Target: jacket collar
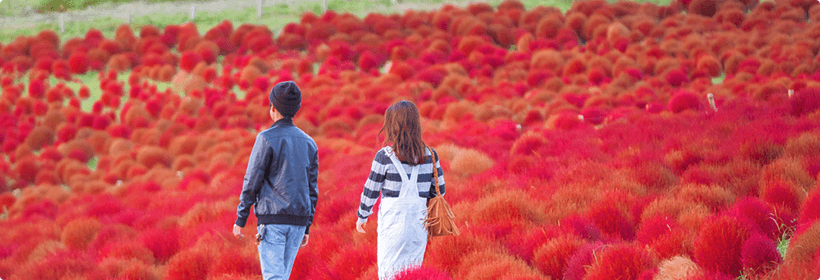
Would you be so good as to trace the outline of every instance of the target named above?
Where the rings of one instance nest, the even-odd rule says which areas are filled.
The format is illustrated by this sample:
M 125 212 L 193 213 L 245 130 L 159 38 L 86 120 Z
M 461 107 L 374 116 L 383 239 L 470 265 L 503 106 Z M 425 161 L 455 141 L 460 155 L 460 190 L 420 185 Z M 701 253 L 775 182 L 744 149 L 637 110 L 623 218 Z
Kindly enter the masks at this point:
M 272 124 L 271 128 L 281 126 L 293 126 L 293 119 L 291 118 L 285 118 L 283 117 Z

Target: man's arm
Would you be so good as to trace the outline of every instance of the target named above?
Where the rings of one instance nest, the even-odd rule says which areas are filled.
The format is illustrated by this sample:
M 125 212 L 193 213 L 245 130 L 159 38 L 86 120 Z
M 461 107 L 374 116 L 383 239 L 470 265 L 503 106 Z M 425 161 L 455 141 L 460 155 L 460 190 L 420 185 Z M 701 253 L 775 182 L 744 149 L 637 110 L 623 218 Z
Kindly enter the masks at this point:
M 240 227 L 244 227 L 249 216 L 250 207 L 256 203 L 259 191 L 265 179 L 267 169 L 270 163 L 272 152 L 269 144 L 266 138 L 260 134 L 257 137 L 254 146 L 250 155 L 247 169 L 244 177 L 243 188 L 240 197 L 240 201 L 237 210 L 237 221 L 234 223 Z
M 317 205 L 318 197 L 318 188 L 317 184 L 318 178 L 318 151 L 313 155 L 308 176 L 309 182 L 309 192 L 311 204 L 311 208 L 308 226 L 306 227 L 305 234 L 309 234 L 309 230 L 311 225 L 312 225 L 315 214 L 315 210 Z

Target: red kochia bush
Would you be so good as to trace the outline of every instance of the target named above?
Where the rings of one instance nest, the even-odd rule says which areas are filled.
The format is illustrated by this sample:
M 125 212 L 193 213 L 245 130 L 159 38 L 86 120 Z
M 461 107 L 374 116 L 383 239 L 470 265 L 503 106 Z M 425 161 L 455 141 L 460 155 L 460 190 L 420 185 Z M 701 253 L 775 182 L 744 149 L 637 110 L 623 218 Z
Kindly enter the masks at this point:
M 766 273 L 777 265 L 782 262 L 782 258 L 777 250 L 777 246 L 773 240 L 760 234 L 754 234 L 744 242 L 741 253 L 741 262 L 747 274 L 755 274 L 762 275 Z
M 85 74 L 88 70 L 90 66 L 90 61 L 86 53 L 82 52 L 75 52 L 70 56 L 68 61 L 70 70 L 74 74 Z
M 612 237 L 619 238 L 625 240 L 631 240 L 635 235 L 635 227 L 631 217 L 627 211 L 618 206 L 622 202 L 611 199 L 608 199 L 592 206 L 587 215 L 604 233 Z
M 182 280 L 185 279 L 206 279 L 210 268 L 209 264 L 213 261 L 208 255 L 195 250 L 187 250 L 175 255 L 169 260 L 166 272 L 166 279 Z
M 563 275 L 563 279 L 570 280 L 580 280 L 585 279 L 585 275 L 587 274 L 587 267 L 593 264 L 595 254 L 598 254 L 604 248 L 604 244 L 597 242 L 582 246 L 567 260 L 566 269 Z
M 253 275 L 260 270 L 260 265 L 258 260 L 253 254 L 243 254 L 234 250 L 227 250 L 220 253 L 216 258 L 211 268 L 211 274 L 221 275 L 222 274 L 232 274 Z
M 588 270 L 584 279 L 596 280 L 613 279 L 638 279 L 642 272 L 656 265 L 656 261 L 646 252 L 641 247 L 628 244 L 622 244 L 605 248 L 598 254 L 596 254 L 596 260 Z
M 815 111 L 820 108 L 820 88 L 805 88 L 796 92 L 792 97 L 790 101 L 790 112 L 792 116 L 799 117 L 809 114 Z
M 75 250 L 84 250 L 95 238 L 101 226 L 100 222 L 95 219 L 77 219 L 79 220 L 74 220 L 68 223 L 64 228 L 61 235 L 61 241 L 69 248 Z
M 203 61 L 203 57 L 199 53 L 195 51 L 186 51 L 181 54 L 180 60 L 180 68 L 188 72 L 192 72 L 195 66 L 199 63 Z
M 178 235 L 176 229 L 166 229 L 154 228 L 143 232 L 139 238 L 143 243 L 153 254 L 153 255 L 158 261 L 165 262 L 180 250 L 180 245 Z
M 422 266 L 415 268 L 409 269 L 401 272 L 393 279 L 397 280 L 453 280 L 444 273 L 438 270 Z
M 535 250 L 533 262 L 534 262 L 536 267 L 543 273 L 555 279 L 561 279 L 564 274 L 568 259 L 585 243 L 581 239 L 572 235 L 568 235 L 549 240 Z
M 686 72 L 681 69 L 674 69 L 667 72 L 665 77 L 667 82 L 671 85 L 675 87 L 679 87 L 684 84 L 689 82 L 689 80 L 686 74 Z
M 697 110 L 700 106 L 700 102 L 698 96 L 691 92 L 687 91 L 681 91 L 673 96 L 670 100 L 668 104 L 669 110 L 675 113 L 678 113 L 688 109 Z
M 817 221 L 820 217 L 820 188 L 816 188 L 810 192 L 807 199 L 805 200 L 801 209 L 799 223 L 803 225 L 809 225 Z
M 818 259 L 818 252 L 820 252 L 820 223 L 816 222 L 809 227 L 803 230 L 798 229 L 798 233 L 790 240 L 786 255 L 785 262 L 791 262 L 808 263 L 814 260 Z
M 748 229 L 739 221 L 736 218 L 728 216 L 713 217 L 705 221 L 694 242 L 694 248 L 693 252 L 694 260 L 697 264 L 707 270 L 727 274 L 734 277 L 740 275 L 742 266 L 741 261 L 741 252 L 744 243 L 749 236 Z

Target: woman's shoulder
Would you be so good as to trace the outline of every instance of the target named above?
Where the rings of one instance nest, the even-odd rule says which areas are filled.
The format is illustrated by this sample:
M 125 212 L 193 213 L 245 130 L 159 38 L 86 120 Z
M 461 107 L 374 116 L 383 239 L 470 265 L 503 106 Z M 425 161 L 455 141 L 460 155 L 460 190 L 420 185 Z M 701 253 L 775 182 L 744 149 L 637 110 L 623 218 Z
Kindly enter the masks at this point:
M 392 155 L 393 151 L 391 147 L 389 146 L 385 146 L 387 147 L 383 147 L 377 151 L 374 160 L 375 161 L 385 164 L 390 162 L 390 156 Z

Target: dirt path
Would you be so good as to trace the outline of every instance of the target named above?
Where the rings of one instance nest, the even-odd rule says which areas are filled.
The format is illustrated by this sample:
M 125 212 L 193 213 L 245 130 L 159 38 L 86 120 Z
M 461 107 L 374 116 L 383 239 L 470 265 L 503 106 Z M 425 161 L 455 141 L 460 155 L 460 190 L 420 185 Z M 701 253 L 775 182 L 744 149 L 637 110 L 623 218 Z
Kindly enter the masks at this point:
M 33 28 L 46 23 L 57 22 L 62 14 L 64 22 L 73 22 L 90 21 L 96 19 L 109 17 L 113 19 L 120 19 L 126 22 L 131 18 L 161 14 L 167 15 L 182 14 L 190 14 L 191 6 L 195 5 L 195 13 L 223 11 L 229 9 L 240 9 L 257 7 L 259 0 L 214 0 L 210 1 L 183 1 L 156 3 L 135 2 L 119 4 L 107 3 L 87 8 L 83 10 L 49 13 L 37 13 L 29 8 L 21 8 L 17 16 L 0 16 L 0 28 L 7 30 Z M 418 10 L 426 10 L 439 8 L 442 4 L 401 3 L 392 6 L 387 10 L 396 11 L 402 11 L 411 9 Z M 290 4 L 300 4 L 310 2 L 319 4 L 323 0 L 262 0 L 263 8 L 283 3 Z M 456 5 L 466 5 L 468 1 L 446 1 Z M 368 0 L 350 0 L 354 1 L 370 1 Z
M 20 8 L 19 15 L 11 17 L 0 17 L 0 26 L 5 29 L 33 28 L 41 24 L 58 21 L 61 14 L 66 22 L 90 21 L 96 19 L 109 17 L 113 19 L 120 19 L 127 22 L 131 18 L 161 14 L 169 15 L 178 14 L 190 14 L 191 6 L 195 5 L 195 13 L 206 12 L 216 12 L 231 9 L 241 9 L 258 6 L 257 0 L 213 0 L 211 1 L 184 1 L 153 3 L 137 2 L 118 4 L 109 3 L 93 6 L 82 10 L 48 13 L 37 13 L 29 8 Z M 321 0 L 263 0 L 263 6 L 267 7 L 282 3 L 289 3 L 319 2 Z

